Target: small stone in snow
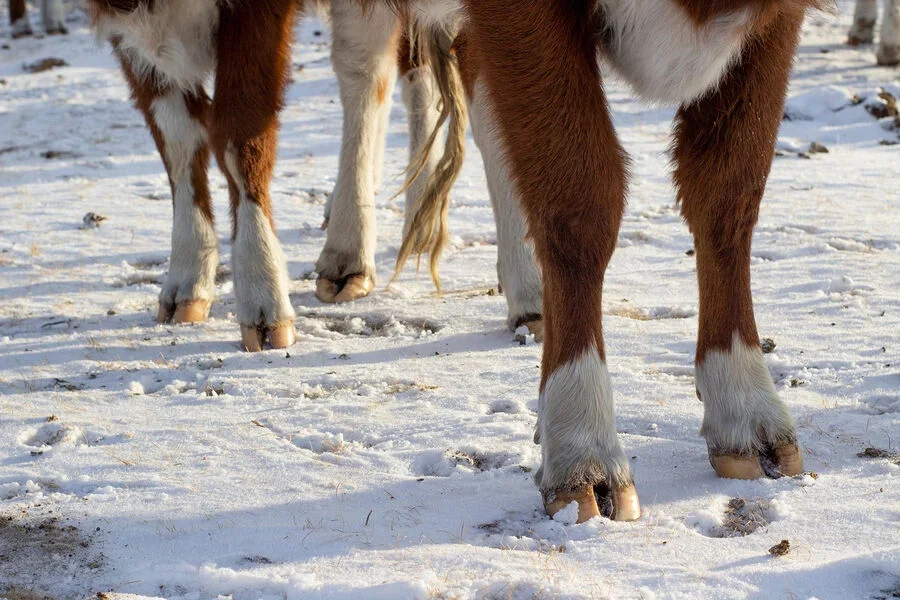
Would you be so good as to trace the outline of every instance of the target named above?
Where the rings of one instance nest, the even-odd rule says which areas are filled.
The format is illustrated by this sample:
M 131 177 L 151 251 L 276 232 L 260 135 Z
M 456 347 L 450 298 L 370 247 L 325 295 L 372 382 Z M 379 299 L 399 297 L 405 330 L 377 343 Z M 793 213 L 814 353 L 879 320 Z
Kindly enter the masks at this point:
M 83 229 L 90 229 L 99 227 L 100 223 L 108 219 L 107 217 L 97 214 L 93 212 L 88 212 L 83 218 Z
M 791 552 L 790 542 L 785 539 L 780 542 L 769 549 L 769 553 L 774 556 L 784 556 Z

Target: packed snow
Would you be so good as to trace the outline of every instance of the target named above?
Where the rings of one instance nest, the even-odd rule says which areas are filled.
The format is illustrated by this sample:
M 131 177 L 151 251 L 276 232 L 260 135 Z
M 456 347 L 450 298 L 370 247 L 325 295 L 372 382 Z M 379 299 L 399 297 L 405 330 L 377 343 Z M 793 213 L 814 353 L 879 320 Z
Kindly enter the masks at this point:
M 10 40 L 5 3 L 0 14 L 0 480 L 0 595 L 16 600 L 132 597 L 268 599 L 533 598 L 894 598 L 900 595 L 900 134 L 890 99 L 900 97 L 900 70 L 874 67 L 874 46 L 844 47 L 853 4 L 841 1 L 838 15 L 812 15 L 805 28 L 773 169 L 754 242 L 753 272 L 757 317 L 772 377 L 797 419 L 808 475 L 777 480 L 739 481 L 716 479 L 698 434 L 702 413 L 692 381 L 698 304 L 690 237 L 674 203 L 667 156 L 672 110 L 641 105 L 620 82 L 607 82 L 614 119 L 634 163 L 630 201 L 606 281 L 604 323 L 621 439 L 631 460 L 645 513 L 635 524 L 596 519 L 578 526 L 570 510 L 548 519 L 531 478 L 541 458 L 533 437 L 541 345 L 505 329 L 506 306 L 496 286 L 496 237 L 480 159 L 473 143 L 452 200 L 452 244 L 441 264 L 445 293 L 437 298 L 427 275 L 410 268 L 388 289 L 402 226 L 402 199 L 395 199 L 406 159 L 405 114 L 397 96 L 389 135 L 384 184 L 377 199 L 379 286 L 371 297 L 350 305 L 322 306 L 313 294 L 324 202 L 335 181 L 341 124 L 337 84 L 330 67 L 328 25 L 313 19 L 299 25 L 273 192 L 280 237 L 289 260 L 299 343 L 287 351 L 241 352 L 231 279 L 227 190 L 219 172 L 211 174 L 223 256 L 217 301 L 205 325 L 156 325 L 156 298 L 167 269 L 171 214 L 168 182 L 150 136 L 107 49 L 96 42 L 80 9 L 70 10 L 70 36 Z M 25 67 L 58 58 L 65 64 L 31 73 Z

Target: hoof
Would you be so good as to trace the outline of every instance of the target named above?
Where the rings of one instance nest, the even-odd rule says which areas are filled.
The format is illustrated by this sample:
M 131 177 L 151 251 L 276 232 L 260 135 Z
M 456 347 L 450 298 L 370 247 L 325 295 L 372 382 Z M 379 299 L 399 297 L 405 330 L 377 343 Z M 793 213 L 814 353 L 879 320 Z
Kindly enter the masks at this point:
M 61 35 L 68 35 L 69 31 L 63 24 L 58 24 L 45 30 L 48 36 Z
M 283 349 L 289 347 L 295 343 L 296 339 L 294 329 L 293 322 L 290 322 L 277 325 L 267 330 L 256 326 L 251 326 L 241 325 L 242 346 L 245 351 L 250 352 L 258 352 L 262 351 L 267 335 L 270 344 L 273 349 Z
M 544 341 L 544 335 L 545 331 L 544 322 L 540 314 L 529 314 L 516 320 L 513 329 L 514 331 L 523 326 L 527 327 L 529 333 L 533 335 L 535 342 L 540 343 Z
M 774 449 L 771 456 L 774 462 L 774 466 L 781 475 L 788 476 L 795 476 L 804 472 L 803 463 L 803 457 L 800 447 L 795 444 L 785 444 Z
M 600 512 L 595 495 L 593 486 L 588 485 L 576 490 L 569 490 L 553 492 L 545 494 L 544 501 L 545 511 L 551 518 L 574 501 L 578 503 L 578 512 L 577 523 L 583 523 L 596 516 L 600 516 Z
M 171 305 L 160 303 L 158 307 L 158 310 L 156 318 L 157 323 L 163 324 L 171 322 L 174 312 L 175 308 Z
M 533 334 L 535 342 L 542 343 L 544 340 L 544 323 L 542 319 L 531 321 L 523 323 L 528 329 L 531 334 Z
M 715 455 L 710 454 L 710 462 L 717 475 L 722 478 L 748 480 L 759 479 L 765 477 L 765 473 L 763 470 L 758 457 L 754 455 L 727 454 Z
M 854 47 L 859 46 L 863 44 L 871 44 L 873 41 L 873 39 L 864 39 L 857 36 L 852 35 L 848 37 L 846 44 L 849 46 Z
M 317 283 L 316 296 L 321 302 L 328 303 L 344 303 L 359 299 L 368 296 L 374 288 L 374 279 L 370 276 L 362 274 L 349 276 L 341 287 L 337 282 L 320 277 Z
M 163 303 L 160 303 L 156 319 L 158 323 L 172 323 L 179 324 L 203 322 L 207 320 L 211 303 L 205 300 L 194 300 L 179 303 L 175 306 Z
M 619 490 L 612 490 L 609 495 L 611 505 L 611 511 L 609 518 L 615 521 L 634 521 L 639 519 L 641 515 L 641 510 L 639 498 L 634 485 L 630 485 Z
M 337 284 L 333 281 L 320 277 L 317 282 L 315 295 L 322 303 L 334 303 L 338 290 Z
M 196 323 L 206 321 L 208 317 L 210 308 L 210 302 L 205 300 L 194 300 L 192 301 L 182 302 L 177 305 L 172 318 L 172 323 Z
M 273 349 L 284 349 L 293 345 L 296 341 L 296 338 L 293 321 L 288 323 L 281 324 L 269 329 L 268 333 L 269 343 Z
M 362 274 L 349 277 L 341 290 L 336 296 L 335 301 L 339 303 L 352 301 L 358 299 L 368 296 L 374 288 L 374 278 Z

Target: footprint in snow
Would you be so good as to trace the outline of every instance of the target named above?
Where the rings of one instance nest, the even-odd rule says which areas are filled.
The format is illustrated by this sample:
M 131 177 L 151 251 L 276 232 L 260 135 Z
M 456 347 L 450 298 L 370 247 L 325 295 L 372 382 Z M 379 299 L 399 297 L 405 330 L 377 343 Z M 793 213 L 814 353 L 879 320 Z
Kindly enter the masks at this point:
M 771 501 L 764 499 L 731 498 L 727 503 L 723 511 L 721 508 L 701 511 L 687 518 L 684 522 L 705 536 L 715 538 L 730 538 L 747 536 L 762 528 L 766 527 L 778 517 Z

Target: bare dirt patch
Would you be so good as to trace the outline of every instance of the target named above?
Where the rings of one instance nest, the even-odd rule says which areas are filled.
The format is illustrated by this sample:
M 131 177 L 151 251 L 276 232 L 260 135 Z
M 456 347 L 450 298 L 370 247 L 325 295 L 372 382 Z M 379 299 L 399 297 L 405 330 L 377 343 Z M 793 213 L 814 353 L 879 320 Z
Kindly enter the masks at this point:
M 55 589 L 53 582 L 71 582 L 76 575 L 78 581 L 86 581 L 84 574 L 94 572 L 98 574 L 103 570 L 106 559 L 95 547 L 93 536 L 84 534 L 77 526 L 56 514 L 53 508 L 38 505 L 0 512 L 0 596 L 21 600 L 76 598 L 85 597 L 91 590 L 69 588 L 65 590 Z

